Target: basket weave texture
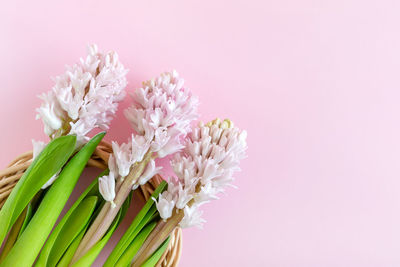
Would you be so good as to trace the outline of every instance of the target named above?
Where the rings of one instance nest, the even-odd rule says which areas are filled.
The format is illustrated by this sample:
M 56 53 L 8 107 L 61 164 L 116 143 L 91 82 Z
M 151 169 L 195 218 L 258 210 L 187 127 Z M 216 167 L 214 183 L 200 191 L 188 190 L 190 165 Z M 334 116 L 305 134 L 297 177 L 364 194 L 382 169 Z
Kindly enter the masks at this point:
M 0 210 L 12 190 L 32 162 L 33 152 L 29 151 L 22 154 L 15 158 L 4 170 L 0 170 Z M 177 227 L 171 234 L 171 236 L 168 247 L 160 259 L 156 266 L 167 267 L 178 266 L 182 248 L 182 230 Z M 98 146 L 92 156 L 87 165 L 90 167 L 95 167 L 103 170 L 107 168 L 107 164 L 109 156 L 113 151 L 111 146 L 108 142 L 102 141 Z M 144 185 L 140 186 L 139 194 L 147 201 L 155 189 L 160 183 L 162 179 L 160 175 L 155 175 L 149 182 Z

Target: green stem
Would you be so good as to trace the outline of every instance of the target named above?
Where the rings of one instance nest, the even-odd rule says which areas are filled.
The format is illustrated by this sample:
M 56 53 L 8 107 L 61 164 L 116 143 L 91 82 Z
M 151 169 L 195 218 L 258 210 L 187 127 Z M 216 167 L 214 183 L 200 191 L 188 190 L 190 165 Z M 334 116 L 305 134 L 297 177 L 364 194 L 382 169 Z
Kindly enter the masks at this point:
M 151 221 L 154 214 L 159 215 L 154 201 L 152 198 L 157 198 L 167 187 L 167 183 L 163 180 L 155 190 L 152 195 L 149 199 L 144 206 L 136 216 L 127 230 L 123 236 L 119 241 L 112 251 L 104 264 L 104 267 L 113 267 L 117 262 L 129 245 L 136 237 L 145 226 Z M 128 260 L 131 261 L 133 257 L 132 258 Z
M 178 225 L 184 217 L 184 213 L 183 210 L 179 210 L 175 209 L 172 216 L 167 221 L 161 220 L 157 223 L 157 225 L 148 237 L 138 252 L 135 256 L 132 261 L 132 267 L 140 267 L 160 246 L 168 237 L 172 232 Z
M 95 245 L 105 234 L 112 223 L 122 205 L 128 196 L 132 189 L 133 184 L 135 183 L 143 172 L 147 164 L 150 160 L 152 156 L 152 152 L 147 152 L 143 160 L 132 169 L 129 174 L 125 178 L 120 188 L 117 193 L 114 201 L 115 205 L 113 208 L 108 201 L 103 207 L 81 242 L 73 258 L 72 263 L 74 263 Z

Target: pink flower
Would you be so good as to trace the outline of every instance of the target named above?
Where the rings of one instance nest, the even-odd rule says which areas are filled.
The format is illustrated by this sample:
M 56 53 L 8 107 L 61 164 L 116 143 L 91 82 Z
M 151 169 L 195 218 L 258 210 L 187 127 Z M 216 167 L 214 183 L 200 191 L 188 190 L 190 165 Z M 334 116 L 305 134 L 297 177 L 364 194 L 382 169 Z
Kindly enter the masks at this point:
M 223 192 L 226 185 L 231 185 L 234 172 L 239 170 L 239 163 L 246 156 L 245 152 L 247 148 L 246 139 L 246 132 L 234 127 L 232 122 L 228 120 L 221 122 L 218 118 L 212 122 L 205 125 L 200 123 L 199 127 L 195 128 L 187 140 L 183 151 L 177 154 L 171 162 L 172 166 L 177 177 L 177 182 L 169 183 L 167 192 L 168 197 L 163 196 L 163 205 L 158 205 L 164 208 L 164 206 L 170 207 L 173 203 L 177 209 L 183 209 L 185 213 L 184 218 L 181 223 L 181 227 L 193 226 L 194 225 L 200 226 L 203 222 L 201 218 L 201 212 L 197 210 L 201 205 L 215 199 L 218 199 L 217 194 Z M 163 219 L 167 219 L 160 214 Z
M 115 197 L 115 179 L 113 171 L 112 173 L 111 171 L 108 175 L 100 177 L 98 181 L 99 185 L 99 189 L 100 193 L 106 201 L 112 202 L 111 203 L 112 205 L 116 205 L 113 202 L 113 201 Z
M 202 229 L 203 225 L 206 221 L 201 217 L 203 212 L 197 208 L 199 207 L 195 205 L 191 206 L 192 207 L 186 206 L 184 208 L 184 216 L 182 220 L 179 224 L 181 228 L 186 228 L 194 226 L 198 227 L 198 228 Z
M 159 173 L 162 168 L 163 167 L 156 167 L 155 161 L 154 160 L 150 160 L 150 161 L 146 167 L 145 171 L 143 173 L 138 180 L 138 184 L 143 185 L 155 175 Z
M 159 195 L 159 197 L 158 202 L 154 197 L 153 199 L 156 203 L 157 211 L 158 209 L 161 218 L 166 219 L 172 216 L 172 212 L 174 208 L 175 204 L 175 200 L 173 195 L 169 192 L 168 191 L 164 191 L 163 193 Z
M 174 72 L 161 74 L 157 79 L 145 82 L 144 87 L 137 90 L 133 96 L 134 104 L 124 112 L 135 131 L 128 142 L 120 145 L 113 143 L 113 148 L 115 159 L 111 158 L 109 162 L 117 166 L 113 171 L 115 179 L 121 178 L 122 179 L 129 174 L 134 163 L 142 162 L 147 153 L 155 154 L 160 158 L 174 153 L 180 150 L 184 147 L 180 141 L 190 130 L 190 124 L 193 119 L 197 118 L 197 110 L 198 102 L 197 98 L 192 96 L 188 89 L 183 88 L 183 79 L 179 78 L 178 73 Z M 144 184 L 162 169 L 156 166 L 155 161 L 151 159 L 138 179 L 131 185 L 133 190 L 139 186 Z M 158 205 L 164 217 L 170 214 L 171 210 L 174 206 L 176 200 L 171 204 L 172 199 L 166 196 L 159 201 Z M 179 203 L 188 202 L 179 197 Z M 185 204 L 177 204 L 183 207 Z
M 41 118 L 44 124 L 45 133 L 52 138 L 58 136 L 68 134 L 77 134 L 79 145 L 87 139 L 86 135 L 95 128 L 107 129 L 117 109 L 119 103 L 123 98 L 125 94 L 124 89 L 127 83 L 125 76 L 127 71 L 118 59 L 118 55 L 114 52 L 109 52 L 105 54 L 99 53 L 96 44 L 88 47 L 88 56 L 79 63 L 67 68 L 67 71 L 63 74 L 54 78 L 55 84 L 51 91 L 40 96 L 43 101 L 41 107 L 37 109 L 37 118 Z
M 124 143 L 120 145 L 119 146 L 116 142 L 112 142 L 113 153 L 115 158 L 115 163 L 117 167 L 118 171 L 119 172 L 114 174 L 124 177 L 128 175 L 132 164 L 132 159 L 131 144 L 129 143 Z M 110 160 L 108 161 L 112 160 L 114 159 L 108 159 Z
M 158 78 L 143 83 L 144 87 L 137 90 L 133 96 L 134 103 L 133 106 L 125 110 L 125 115 L 138 135 L 144 136 L 150 144 L 150 150 L 157 153 L 160 158 L 175 153 L 184 147 L 180 143 L 180 138 L 186 135 L 190 130 L 190 123 L 197 118 L 197 113 L 198 99 L 191 94 L 189 90 L 183 87 L 183 79 L 181 79 L 176 71 L 161 74 Z

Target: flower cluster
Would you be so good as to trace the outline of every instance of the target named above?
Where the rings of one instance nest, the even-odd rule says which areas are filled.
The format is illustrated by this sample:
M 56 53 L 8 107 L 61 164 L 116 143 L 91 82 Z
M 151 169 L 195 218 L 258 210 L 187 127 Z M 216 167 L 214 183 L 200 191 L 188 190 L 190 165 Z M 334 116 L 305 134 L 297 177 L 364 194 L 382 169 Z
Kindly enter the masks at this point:
M 79 64 L 76 64 L 71 67 L 67 67 L 67 71 L 61 75 L 54 78 L 55 86 L 47 93 L 40 96 L 43 101 L 41 107 L 37 109 L 37 118 L 41 118 L 44 124 L 45 133 L 52 138 L 63 135 L 70 134 L 76 134 L 79 142 L 81 143 L 87 139 L 86 135 L 95 128 L 108 129 L 108 125 L 117 109 L 118 103 L 124 98 L 125 94 L 124 89 L 127 84 L 126 75 L 128 71 L 124 67 L 118 60 L 118 55 L 114 52 L 109 52 L 105 54 L 99 53 L 96 45 L 92 45 L 88 47 L 88 55 L 85 59 L 81 59 Z
M 120 178 L 122 179 L 129 174 L 130 169 L 133 164 L 137 162 L 141 162 L 147 150 L 143 150 L 143 147 L 138 147 L 135 143 L 130 141 L 130 142 L 119 145 L 115 142 L 112 142 L 112 146 L 114 155 L 110 155 L 108 162 L 109 174 L 99 178 L 99 190 L 101 194 L 106 201 L 110 201 L 114 206 L 113 201 L 115 197 L 115 182 Z M 140 185 L 144 185 L 150 179 L 155 175 L 159 173 L 162 167 L 156 167 L 154 159 L 151 159 L 147 165 L 144 171 L 139 178 L 137 182 L 132 185 L 132 189 L 136 189 Z M 135 138 L 132 134 L 132 141 Z
M 184 216 L 180 224 L 181 227 L 185 227 L 196 226 L 201 227 L 204 221 L 201 217 L 202 213 L 199 209 L 200 205 L 218 198 L 217 194 L 224 191 L 224 187 L 231 184 L 233 180 L 233 173 L 239 170 L 239 163 L 241 159 L 245 158 L 247 146 L 246 141 L 247 133 L 236 128 L 231 121 L 227 120 L 221 121 L 217 119 L 206 125 L 200 123 L 199 127 L 195 128 L 187 140 L 186 145 L 183 151 L 177 154 L 171 163 L 177 178 L 169 181 L 168 190 L 160 194 L 158 202 L 156 204 L 161 217 L 165 220 L 172 216 L 174 209 L 183 210 Z
M 110 174 L 101 178 L 99 186 L 103 196 L 108 201 L 112 201 L 115 197 L 115 180 L 119 178 L 123 178 L 128 175 L 133 164 L 141 162 L 147 153 L 151 153 L 161 158 L 174 153 L 180 150 L 184 147 L 181 143 L 181 139 L 191 130 L 190 124 L 197 116 L 198 99 L 192 95 L 188 89 L 183 87 L 184 82 L 175 70 L 171 72 L 163 73 L 157 78 L 143 83 L 143 88 L 137 89 L 133 97 L 133 106 L 125 110 L 125 114 L 135 131 L 128 143 L 124 143 L 120 145 L 116 143 L 112 143 L 114 156 L 109 159 L 109 163 Z M 160 171 L 161 167 L 156 167 L 154 159 L 152 158 L 139 178 L 132 186 L 133 189 L 144 184 L 152 177 Z
M 158 78 L 143 83 L 143 87 L 137 90 L 133 96 L 134 102 L 133 106 L 125 110 L 125 115 L 138 135 L 145 137 L 145 141 L 150 143 L 150 148 L 152 152 L 156 152 L 159 157 L 163 157 L 176 152 L 183 148 L 180 142 L 180 137 L 186 135 L 190 130 L 190 123 L 198 117 L 197 113 L 198 99 L 192 95 L 190 91 L 183 87 L 184 81 L 176 71 L 161 74 Z

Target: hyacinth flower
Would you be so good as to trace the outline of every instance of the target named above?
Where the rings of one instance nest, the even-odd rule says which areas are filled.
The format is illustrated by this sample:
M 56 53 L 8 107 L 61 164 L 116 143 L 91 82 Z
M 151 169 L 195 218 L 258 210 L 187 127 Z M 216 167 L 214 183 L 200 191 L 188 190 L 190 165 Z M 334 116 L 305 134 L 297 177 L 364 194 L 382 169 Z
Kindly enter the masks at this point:
M 188 89 L 183 86 L 184 82 L 175 71 L 161 74 L 158 78 L 143 83 L 143 87 L 136 90 L 133 96 L 133 105 L 125 111 L 125 115 L 133 127 L 134 131 L 129 141 L 120 145 L 115 142 L 112 143 L 113 153 L 109 158 L 109 174 L 99 178 L 99 191 L 107 202 L 102 208 L 82 239 L 72 261 L 74 263 L 84 256 L 106 233 L 117 215 L 122 205 L 133 190 L 145 183 L 162 169 L 155 164 L 155 159 L 164 157 L 176 153 L 184 147 L 181 143 L 181 139 L 187 135 L 191 129 L 190 124 L 197 116 L 198 99 L 192 95 Z
M 41 107 L 37 109 L 38 114 L 36 119 L 41 119 L 44 124 L 44 132 L 51 138 L 69 134 L 73 134 L 77 135 L 78 141 L 88 141 L 87 134 L 96 128 L 107 130 L 120 101 L 125 97 L 125 93 L 124 89 L 127 84 L 126 75 L 128 71 L 119 61 L 117 53 L 113 51 L 104 54 L 99 52 L 96 45 L 90 45 L 88 48 L 88 56 L 84 59 L 81 58 L 79 63 L 72 66 L 68 66 L 65 73 L 54 78 L 55 84 L 52 90 L 39 96 L 43 101 Z
M 205 220 L 201 218 L 203 212 L 199 209 L 202 205 L 218 198 L 218 194 L 224 191 L 226 186 L 232 185 L 233 178 L 233 174 L 239 170 L 239 164 L 242 159 L 246 157 L 246 151 L 247 147 L 246 140 L 247 133 L 236 128 L 230 120 L 221 121 L 217 119 L 205 125 L 201 123 L 189 136 L 182 152 L 176 154 L 171 164 L 177 177 L 175 180 L 171 179 L 168 183 L 168 189 L 158 196 L 158 201 L 154 198 L 159 215 L 161 219 L 149 234 L 132 260 L 132 266 L 141 266 L 163 243 L 177 226 L 184 228 L 194 226 L 201 227 Z
M 81 58 L 79 63 L 66 67 L 67 69 L 65 73 L 54 78 L 55 84 L 51 90 L 39 96 L 43 101 L 41 105 L 37 110 L 37 114 L 36 118 L 42 120 L 44 125 L 44 131 L 51 139 L 70 134 L 77 136 L 77 146 L 79 147 L 89 140 L 88 133 L 95 129 L 107 130 L 118 108 L 118 103 L 124 99 L 125 95 L 125 88 L 127 84 L 126 75 L 128 71 L 119 60 L 117 52 L 100 53 L 96 45 L 90 45 L 88 48 L 88 54 L 85 59 Z M 32 140 L 33 146 L 33 159 L 43 150 L 46 145 L 45 142 Z M 51 185 L 57 177 L 56 173 L 42 188 L 44 189 Z
M 41 107 L 37 109 L 37 117 L 43 120 L 45 133 L 50 137 L 50 144 L 33 141 L 33 158 L 28 169 L 24 173 L 9 196 L 0 212 L 0 243 L 2 243 L 7 233 L 10 232 L 0 255 L 0 262 L 5 261 L 20 266 L 34 261 L 63 207 L 80 175 L 105 133 L 98 134 L 90 141 L 87 135 L 95 128 L 107 129 L 119 103 L 125 97 L 124 89 L 127 83 L 125 76 L 127 71 L 118 60 L 118 56 L 115 52 L 99 53 L 95 44 L 88 48 L 88 56 L 77 64 L 67 68 L 65 73 L 55 78 L 55 86 L 47 93 L 39 97 L 43 100 Z M 25 254 L 24 261 L 18 257 Z M 41 225 L 41 221 L 46 221 L 46 225 Z M 57 184 L 54 188 L 49 186 L 53 184 Z M 21 265 L 16 264 L 19 260 Z

